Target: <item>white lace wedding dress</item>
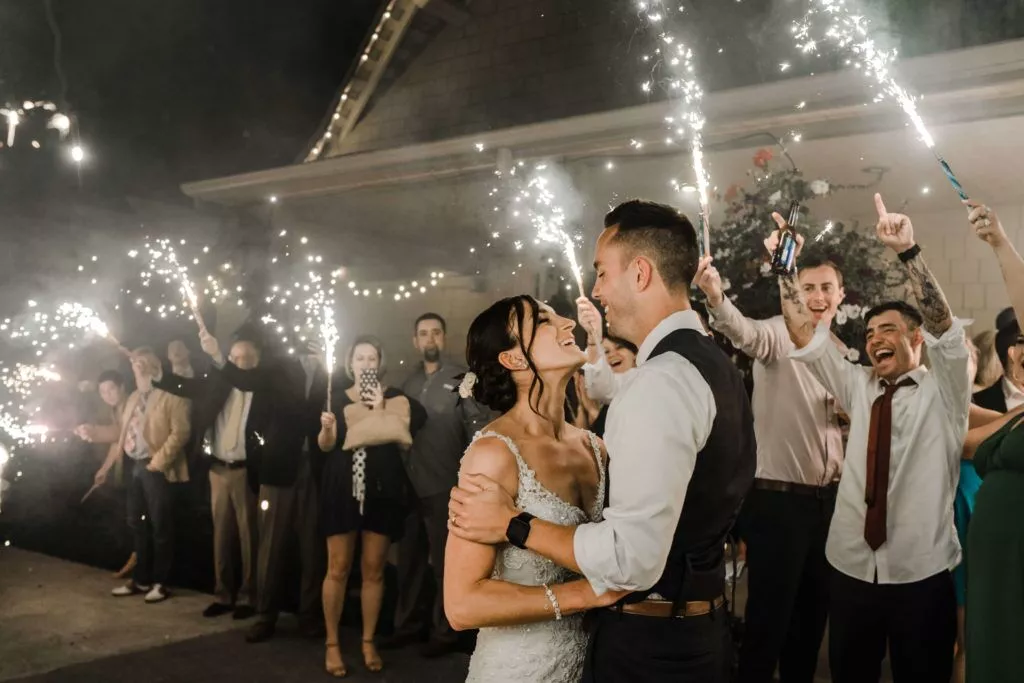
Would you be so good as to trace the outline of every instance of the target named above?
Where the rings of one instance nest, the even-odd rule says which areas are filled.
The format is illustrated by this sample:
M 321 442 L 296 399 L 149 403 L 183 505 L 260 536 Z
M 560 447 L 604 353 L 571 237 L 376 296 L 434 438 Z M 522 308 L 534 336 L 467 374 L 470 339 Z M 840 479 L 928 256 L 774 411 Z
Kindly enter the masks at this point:
M 479 632 L 476 648 L 470 662 L 467 683 L 577 683 L 581 678 L 588 640 L 582 624 L 582 614 L 566 616 L 558 622 L 553 620 L 518 626 L 481 628 Z M 597 437 L 590 433 L 591 444 L 600 473 L 597 496 L 589 512 L 568 503 L 541 485 L 534 472 L 522 458 L 514 442 L 506 436 L 492 432 L 480 432 L 474 438 L 494 437 L 503 441 L 514 455 L 518 465 L 519 481 L 516 502 L 518 508 L 546 521 L 568 526 L 601 520 L 604 505 L 606 478 Z M 559 584 L 579 578 L 576 574 L 528 550 L 522 550 L 506 544 L 499 547 L 492 578 L 521 585 L 534 586 Z

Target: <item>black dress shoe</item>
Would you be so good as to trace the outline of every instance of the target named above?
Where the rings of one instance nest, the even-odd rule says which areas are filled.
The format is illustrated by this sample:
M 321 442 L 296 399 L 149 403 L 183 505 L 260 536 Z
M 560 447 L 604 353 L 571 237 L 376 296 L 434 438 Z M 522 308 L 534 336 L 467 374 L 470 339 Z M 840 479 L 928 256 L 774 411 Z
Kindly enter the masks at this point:
M 230 605 L 215 602 L 209 605 L 202 613 L 203 616 L 209 618 L 217 617 L 231 612 L 234 608 Z
M 460 651 L 457 641 L 448 642 L 431 639 L 431 640 L 423 644 L 419 650 L 420 656 L 430 659 L 441 657 L 448 654 Z
M 276 629 L 274 622 L 264 621 L 257 621 L 249 630 L 245 637 L 246 641 L 250 643 L 257 643 L 266 641 L 273 637 Z
M 242 620 L 250 618 L 255 615 L 255 611 L 253 607 L 249 605 L 240 605 L 234 609 L 233 616 L 233 620 Z
M 377 639 L 377 647 L 382 650 L 396 650 L 424 640 L 418 633 L 403 632 L 405 633 L 396 633 L 383 637 Z

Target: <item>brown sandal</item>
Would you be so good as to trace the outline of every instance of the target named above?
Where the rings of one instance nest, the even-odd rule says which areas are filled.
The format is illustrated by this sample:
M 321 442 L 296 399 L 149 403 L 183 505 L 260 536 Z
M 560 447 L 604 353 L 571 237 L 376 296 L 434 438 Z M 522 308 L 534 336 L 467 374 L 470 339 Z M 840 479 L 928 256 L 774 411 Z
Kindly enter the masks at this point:
M 363 639 L 362 644 L 364 663 L 368 671 L 375 673 L 383 670 L 383 662 L 379 653 L 376 647 L 373 639 Z M 367 651 L 369 645 L 370 650 L 369 655 Z
M 341 656 L 340 645 L 336 642 L 326 642 L 325 664 L 325 669 L 328 674 L 336 678 L 343 678 L 347 676 L 347 670 Z M 329 654 L 332 648 L 336 649 L 338 653 L 338 664 L 333 664 L 330 660 Z

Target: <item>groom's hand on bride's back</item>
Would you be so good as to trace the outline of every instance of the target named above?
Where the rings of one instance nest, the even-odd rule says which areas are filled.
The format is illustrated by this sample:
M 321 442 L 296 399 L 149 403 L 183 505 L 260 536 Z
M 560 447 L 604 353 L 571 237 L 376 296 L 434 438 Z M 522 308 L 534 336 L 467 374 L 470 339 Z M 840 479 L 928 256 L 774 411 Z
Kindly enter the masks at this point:
M 459 485 L 452 489 L 449 505 L 448 531 L 460 538 L 474 542 L 493 545 L 507 542 L 506 532 L 510 521 L 519 514 L 511 494 L 498 482 L 483 474 L 461 474 Z

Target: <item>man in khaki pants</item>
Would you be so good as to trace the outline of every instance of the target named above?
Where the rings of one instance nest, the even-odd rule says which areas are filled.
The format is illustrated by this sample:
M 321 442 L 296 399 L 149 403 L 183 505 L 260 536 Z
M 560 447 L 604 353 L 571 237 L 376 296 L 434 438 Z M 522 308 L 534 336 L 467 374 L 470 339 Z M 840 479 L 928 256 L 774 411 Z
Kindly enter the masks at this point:
M 169 578 L 173 560 L 173 520 L 171 484 L 188 482 L 188 472 L 184 451 L 190 433 L 189 406 L 188 401 L 155 388 L 152 379 L 160 374 L 160 362 L 150 348 L 139 348 L 132 354 L 132 364 L 138 389 L 128 399 L 123 415 L 119 443 L 111 451 L 96 477 L 96 484 L 103 484 L 111 467 L 126 454 L 132 465 L 131 475 L 128 481 L 128 523 L 133 532 L 138 561 L 131 581 L 113 590 L 112 595 L 119 597 L 145 593 L 145 602 L 150 603 L 164 601 L 168 596 L 165 585 Z
M 255 393 L 240 391 L 226 382 L 217 371 L 196 379 L 173 373 L 164 373 L 156 384 L 169 392 L 196 400 L 198 421 L 197 428 L 208 434 L 209 473 L 214 540 L 215 600 L 204 610 L 203 615 L 212 618 L 232 612 L 234 620 L 253 617 L 256 594 L 257 512 L 255 459 L 261 432 L 265 433 L 265 397 Z M 260 355 L 254 342 L 238 339 L 231 345 L 230 361 L 245 370 L 257 367 Z M 237 543 L 241 551 L 241 575 L 236 587 L 236 561 L 233 550 Z

